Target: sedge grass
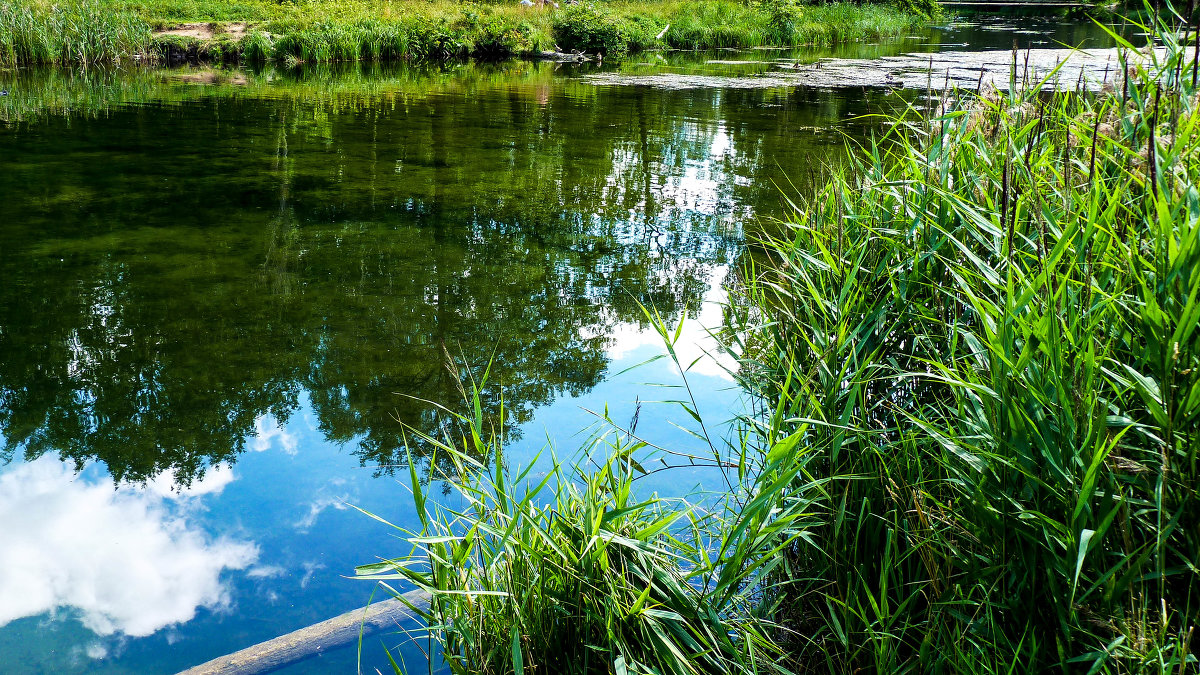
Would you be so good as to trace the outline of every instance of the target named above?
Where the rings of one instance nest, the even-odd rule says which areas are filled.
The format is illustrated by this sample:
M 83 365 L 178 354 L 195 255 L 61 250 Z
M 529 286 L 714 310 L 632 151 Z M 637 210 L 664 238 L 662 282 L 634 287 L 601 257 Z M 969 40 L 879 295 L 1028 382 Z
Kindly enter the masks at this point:
M 756 472 L 754 479 L 712 504 L 702 506 L 638 493 L 637 480 L 646 474 L 646 445 L 633 429 L 615 430 L 592 439 L 577 468 L 566 468 L 556 459 L 540 481 L 532 472 L 535 465 L 511 474 L 504 455 L 503 428 L 486 433 L 478 384 L 466 398 L 469 415 L 447 413 L 457 434 L 438 439 L 416 432 L 415 440 L 449 458 L 455 475 L 441 476 L 450 494 L 433 500 L 410 460 L 410 478 L 420 529 L 395 528 L 411 548 L 408 555 L 360 567 L 362 577 L 385 584 L 399 598 L 400 583 L 413 585 L 431 594 L 429 607 L 413 607 L 425 624 L 411 639 L 429 638 L 436 647 L 429 671 L 445 666 L 455 673 L 786 673 L 774 626 L 760 610 L 758 581 L 779 558 L 778 552 L 800 533 L 805 509 L 793 499 L 813 486 L 796 481 L 800 466 L 789 451 L 775 453 L 782 461 Z M 655 316 L 668 347 L 673 337 Z M 690 456 L 686 464 L 693 468 L 706 460 Z M 727 464 L 713 455 L 711 467 Z
M 285 4 L 270 0 L 64 0 L 13 0 L 0 6 L 0 65 L 118 62 L 136 56 L 183 54 L 207 59 L 312 63 L 523 56 L 558 47 L 620 54 L 648 49 L 818 45 L 901 36 L 924 21 L 916 11 L 898 11 L 890 6 L 841 3 L 804 7 L 789 0 L 747 2 L 732 0 L 669 0 L 587 4 L 558 10 L 524 7 L 514 3 L 461 3 L 448 0 L 321 0 Z M 156 35 L 151 31 L 185 23 L 212 26 L 213 38 Z M 245 31 L 240 41 L 221 34 L 232 23 Z
M 0 4 L 0 66 L 39 64 L 78 64 L 113 63 L 128 60 L 146 53 L 150 43 L 151 33 L 148 25 L 132 12 L 124 9 L 113 9 L 85 0 L 68 0 L 52 3 L 35 0 L 13 0 Z
M 1196 673 L 1200 610 L 1200 225 L 1200 98 L 1192 71 L 1195 62 L 1166 21 L 1148 28 L 1167 46 L 1164 53 L 1123 61 L 1123 76 L 1098 93 L 1041 93 L 1015 75 L 1011 92 L 964 93 L 934 117 L 895 118 L 891 133 L 866 146 L 823 190 L 797 205 L 782 234 L 764 240 L 746 289 L 745 385 L 763 397 L 759 433 L 769 444 L 781 434 L 802 434 L 812 471 L 833 481 L 825 507 L 834 516 L 791 547 L 779 572 L 778 620 L 790 627 L 796 661 L 814 672 L 1027 672 Z

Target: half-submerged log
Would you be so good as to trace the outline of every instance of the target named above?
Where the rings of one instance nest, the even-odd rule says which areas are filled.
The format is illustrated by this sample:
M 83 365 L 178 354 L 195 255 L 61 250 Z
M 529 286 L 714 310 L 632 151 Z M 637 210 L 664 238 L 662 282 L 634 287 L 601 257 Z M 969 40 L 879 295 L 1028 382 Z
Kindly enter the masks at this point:
M 572 52 L 572 53 L 553 51 L 543 51 L 539 53 L 539 58 L 543 60 L 568 63 L 571 62 L 588 62 L 594 58 L 587 54 L 579 52 Z
M 269 672 L 318 654 L 357 641 L 360 635 L 367 635 L 386 628 L 399 628 L 404 622 L 416 619 L 416 614 L 409 605 L 420 607 L 428 605 L 429 595 L 420 589 L 403 594 L 403 599 L 394 598 L 372 604 L 364 609 L 357 609 L 327 620 L 210 661 L 184 671 L 178 675 L 256 675 Z

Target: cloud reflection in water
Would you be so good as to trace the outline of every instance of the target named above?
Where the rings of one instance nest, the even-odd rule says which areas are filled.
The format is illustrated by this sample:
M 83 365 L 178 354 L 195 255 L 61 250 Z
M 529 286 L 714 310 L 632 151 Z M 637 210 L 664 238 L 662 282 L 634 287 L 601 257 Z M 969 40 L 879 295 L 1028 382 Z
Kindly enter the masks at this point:
M 0 523 L 4 523 L 0 546 L 0 626 L 20 618 L 66 610 L 97 635 L 146 636 L 168 626 L 192 620 L 198 607 L 217 609 L 228 606 L 231 599 L 220 577 L 223 570 L 247 568 L 258 557 L 258 548 L 252 543 L 212 537 L 185 519 L 190 504 L 198 495 L 218 492 L 234 477 L 228 468 L 215 469 L 185 490 L 161 481 L 152 481 L 144 488 L 112 485 L 111 479 L 89 480 L 76 475 L 65 464 L 47 456 L 34 461 L 9 467 L 0 474 Z

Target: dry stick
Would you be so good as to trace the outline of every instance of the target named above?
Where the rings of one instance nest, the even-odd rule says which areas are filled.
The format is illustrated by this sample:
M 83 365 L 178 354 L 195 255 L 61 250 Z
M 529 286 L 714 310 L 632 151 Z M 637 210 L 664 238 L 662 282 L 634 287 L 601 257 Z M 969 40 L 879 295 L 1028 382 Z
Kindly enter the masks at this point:
M 1124 106 L 1128 103 L 1129 89 L 1129 64 L 1126 50 L 1123 47 L 1118 50 L 1118 60 L 1122 70 L 1122 113 L 1124 110 Z
M 1016 40 L 1014 38 L 1012 54 L 1012 62 L 1010 70 L 1010 77 L 1009 98 L 1011 103 L 1013 94 L 1016 88 L 1016 81 L 1017 63 L 1019 48 Z
M 401 627 L 404 622 L 419 619 L 421 609 L 428 609 L 431 597 L 425 590 L 413 590 L 399 597 L 375 603 L 364 609 L 357 609 L 330 619 L 212 660 L 184 671 L 178 675 L 253 675 L 265 673 L 353 642 L 379 630 Z
M 1008 201 L 1008 183 L 1010 164 L 1010 156 L 1008 144 L 1006 144 L 1005 151 L 1005 159 L 1002 171 L 1002 177 L 1001 208 L 1000 212 L 1001 218 L 1000 226 L 1005 228 L 1007 223 Z M 1012 230 L 1007 230 L 1007 255 L 1011 266 L 1011 262 L 1013 239 L 1013 234 Z
M 1198 67 L 1200 67 L 1200 15 L 1198 15 L 1196 21 L 1195 28 L 1193 32 L 1194 50 L 1192 82 L 1193 90 L 1197 85 L 1197 79 Z
M 1155 85 L 1155 91 L 1154 108 L 1151 117 L 1148 144 L 1148 164 L 1149 180 L 1151 184 L 1151 194 L 1156 197 L 1159 191 L 1158 187 L 1157 172 L 1157 157 L 1155 135 L 1159 111 L 1159 105 L 1161 90 L 1160 86 Z
M 1029 77 L 1030 67 L 1029 65 L 1031 53 L 1031 47 L 1027 49 L 1025 56 L 1022 78 L 1022 88 L 1024 89 L 1028 87 L 1029 83 Z

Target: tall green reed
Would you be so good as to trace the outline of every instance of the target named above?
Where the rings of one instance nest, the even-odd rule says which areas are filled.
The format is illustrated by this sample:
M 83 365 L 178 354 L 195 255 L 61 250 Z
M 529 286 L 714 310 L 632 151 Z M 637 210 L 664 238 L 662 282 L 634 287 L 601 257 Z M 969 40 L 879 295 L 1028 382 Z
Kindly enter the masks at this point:
M 410 477 L 420 529 L 396 528 L 411 548 L 408 555 L 359 568 L 361 576 L 384 584 L 399 597 L 402 582 L 430 592 L 430 607 L 415 607 L 426 625 L 412 638 L 428 637 L 436 647 L 430 671 L 445 663 L 454 673 L 735 673 L 786 672 L 776 637 L 779 630 L 762 612 L 762 582 L 788 543 L 800 533 L 807 510 L 795 500 L 814 485 L 798 479 L 801 463 L 796 462 L 792 437 L 752 474 L 739 473 L 731 492 L 697 504 L 638 491 L 640 477 L 668 469 L 673 461 L 728 470 L 734 466 L 717 451 L 708 459 L 663 449 L 656 453 L 636 433 L 636 420 L 624 429 L 604 413 L 605 431 L 593 438 L 573 465 L 551 458 L 547 472 L 534 474 L 536 464 L 511 472 L 504 454 L 503 428 L 487 428 L 479 383 L 464 391 L 467 415 L 445 411 L 451 432 L 441 439 L 415 432 L 412 440 L 449 458 L 454 474 L 440 476 L 450 496 L 432 497 L 413 468 Z M 682 374 L 674 344 L 681 335 L 649 312 Z M 691 398 L 679 405 L 696 412 Z M 709 438 L 703 425 L 696 435 Z
M 909 113 L 796 212 L 782 235 L 764 241 L 747 286 L 745 319 L 756 327 L 744 341 L 746 386 L 763 396 L 758 432 L 768 446 L 795 432 L 812 457 L 805 470 L 830 479 L 827 522 L 794 542 L 779 578 L 777 619 L 791 626 L 797 662 L 817 672 L 989 672 L 1196 672 L 1195 624 L 1200 623 L 1200 425 L 1200 98 L 1190 71 L 1194 61 L 1164 20 L 1149 29 L 1165 41 L 1165 53 L 1140 52 L 1124 42 L 1123 77 L 1098 92 L 1041 93 L 1037 82 L 973 96 L 962 92 L 931 120 Z
M 49 5 L 32 0 L 14 0 L 0 4 L 0 66 L 39 64 L 81 64 L 114 63 L 147 54 L 150 41 L 150 26 L 130 11 L 117 10 L 92 0 L 67 0 Z

